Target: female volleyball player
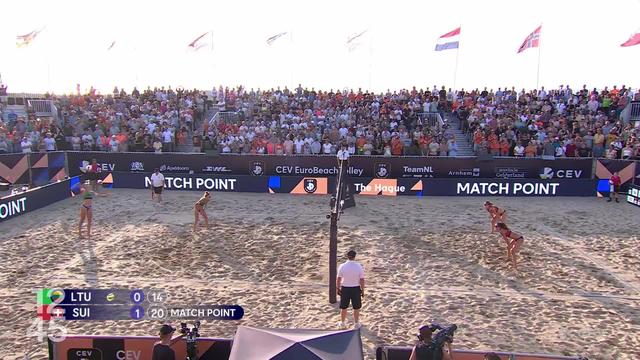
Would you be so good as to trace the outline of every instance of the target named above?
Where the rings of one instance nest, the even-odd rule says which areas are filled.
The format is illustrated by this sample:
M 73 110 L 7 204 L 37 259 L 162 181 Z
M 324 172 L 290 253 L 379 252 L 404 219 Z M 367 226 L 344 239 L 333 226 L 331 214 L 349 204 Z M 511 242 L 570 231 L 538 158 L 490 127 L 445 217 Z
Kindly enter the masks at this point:
M 101 194 L 95 191 L 83 187 L 79 190 L 81 191 L 80 196 L 82 196 L 82 201 L 80 211 L 80 217 L 78 230 L 79 232 L 79 238 L 82 238 L 82 226 L 86 219 L 87 222 L 87 237 L 89 240 L 91 236 L 92 214 L 92 201 L 94 196 L 107 196 L 107 194 Z
M 506 210 L 499 208 L 489 201 L 487 201 L 483 204 L 485 208 L 489 213 L 491 221 L 491 231 L 493 234 L 496 230 L 496 225 L 499 221 L 506 224 Z
M 510 230 L 506 224 L 500 222 L 496 224 L 497 230 L 503 238 L 508 244 L 507 249 L 507 258 L 511 260 L 515 270 L 517 271 L 517 255 L 520 250 L 522 246 L 524 241 L 524 237 L 520 234 L 514 232 Z
M 193 230 L 196 231 L 197 227 L 199 223 L 199 219 L 200 215 L 204 218 L 206 228 L 210 227 L 209 226 L 208 217 L 205 210 L 205 206 L 207 205 L 211 198 L 210 192 L 206 191 L 202 197 L 195 203 L 194 208 L 195 221 Z

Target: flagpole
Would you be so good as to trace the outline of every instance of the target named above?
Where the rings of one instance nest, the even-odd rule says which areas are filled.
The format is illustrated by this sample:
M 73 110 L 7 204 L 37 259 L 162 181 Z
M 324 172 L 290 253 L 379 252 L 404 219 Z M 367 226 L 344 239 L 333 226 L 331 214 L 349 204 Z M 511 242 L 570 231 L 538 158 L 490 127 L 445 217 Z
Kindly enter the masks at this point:
M 47 92 L 51 94 L 52 94 L 51 89 L 51 82 L 50 65 L 50 61 L 48 61 L 47 64 L 47 84 L 48 82 L 47 88 L 48 86 Z
M 540 31 L 538 35 L 538 56 L 537 73 L 536 86 L 536 90 L 540 89 L 539 88 L 540 69 L 541 47 L 541 30 L 542 22 L 540 26 Z
M 295 87 L 294 82 L 293 68 L 294 62 L 294 58 L 293 53 L 294 55 L 293 42 L 293 32 L 291 28 L 289 32 L 290 36 L 290 44 L 289 55 L 290 67 L 289 65 L 290 71 L 290 85 L 291 87 L 290 92 L 291 90 L 292 92 Z
M 456 89 L 457 74 L 458 64 L 459 50 L 461 42 L 461 34 L 462 32 L 460 31 L 458 42 L 458 46 L 456 50 L 456 57 L 454 70 L 454 74 L 453 89 L 455 95 Z M 460 30 L 461 28 L 461 23 L 459 26 Z
M 212 80 L 214 79 L 215 69 L 215 61 L 214 44 L 214 40 L 213 29 L 211 29 L 211 56 L 210 54 L 211 60 L 211 70 L 210 77 L 208 77 Z M 209 82 L 208 86 L 211 86 Z
M 373 37 L 371 33 L 369 33 L 369 64 L 368 83 L 368 91 L 372 93 L 372 37 Z

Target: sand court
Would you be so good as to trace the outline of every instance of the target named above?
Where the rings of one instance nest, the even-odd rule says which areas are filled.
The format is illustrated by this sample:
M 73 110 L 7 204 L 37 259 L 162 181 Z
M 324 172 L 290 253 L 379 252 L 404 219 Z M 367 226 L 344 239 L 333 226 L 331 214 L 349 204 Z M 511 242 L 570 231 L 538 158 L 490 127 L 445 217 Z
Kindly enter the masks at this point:
M 640 213 L 632 205 L 607 203 L 598 198 L 531 198 L 357 197 L 358 207 L 346 210 L 340 219 L 338 254 L 354 248 L 365 268 L 368 285 L 362 313 L 362 333 L 366 356 L 371 359 L 380 344 L 411 345 L 418 327 L 433 320 L 458 324 L 454 347 L 460 348 L 584 355 L 592 359 L 634 359 L 640 357 L 640 265 L 637 229 Z M 0 308 L 7 318 L 0 326 L 0 358 L 46 358 L 46 346 L 23 334 L 36 317 L 34 289 L 46 287 L 87 288 L 159 288 L 169 293 L 168 303 L 177 305 L 238 304 L 245 308 L 245 317 L 239 322 L 203 321 L 201 335 L 210 337 L 231 337 L 239 324 L 269 327 L 338 328 L 338 307 L 327 303 L 329 197 L 230 193 L 215 193 L 207 209 L 212 228 L 192 233 L 193 204 L 201 194 L 196 192 L 165 191 L 163 204 L 151 204 L 149 191 L 117 189 L 108 197 L 95 198 L 92 240 L 77 238 L 79 198 L 69 199 L 0 224 L 0 257 L 5 265 L 0 275 Z M 508 211 L 509 225 L 526 239 L 519 257 L 519 274 L 514 273 L 499 235 L 490 233 L 488 216 L 481 205 L 487 199 Z M 152 335 L 157 329 L 158 321 L 64 322 L 71 334 Z

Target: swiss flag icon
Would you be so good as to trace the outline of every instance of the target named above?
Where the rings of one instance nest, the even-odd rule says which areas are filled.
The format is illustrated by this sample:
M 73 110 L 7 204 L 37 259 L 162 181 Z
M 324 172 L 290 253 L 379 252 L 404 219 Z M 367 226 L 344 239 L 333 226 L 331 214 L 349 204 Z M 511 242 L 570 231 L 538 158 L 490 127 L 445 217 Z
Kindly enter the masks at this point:
M 51 320 L 52 318 L 57 319 L 65 319 L 65 309 L 61 307 L 56 307 L 49 305 L 43 305 L 38 308 L 38 317 L 44 320 Z
M 42 319 L 43 320 L 50 320 L 51 318 L 51 316 L 48 311 L 49 305 L 42 305 L 38 307 L 37 312 L 38 317 Z

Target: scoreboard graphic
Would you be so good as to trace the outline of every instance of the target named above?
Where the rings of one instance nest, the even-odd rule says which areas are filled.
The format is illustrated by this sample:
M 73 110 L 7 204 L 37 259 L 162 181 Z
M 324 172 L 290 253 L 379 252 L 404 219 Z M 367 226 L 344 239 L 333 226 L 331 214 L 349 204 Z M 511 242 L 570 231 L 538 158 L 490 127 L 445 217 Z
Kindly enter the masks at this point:
M 244 314 L 244 309 L 238 305 L 210 305 L 174 306 L 167 303 L 169 296 L 164 290 L 122 289 L 66 289 L 47 288 L 37 291 L 37 317 L 42 320 L 103 320 L 187 320 L 191 319 L 200 320 L 240 320 Z

